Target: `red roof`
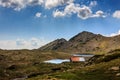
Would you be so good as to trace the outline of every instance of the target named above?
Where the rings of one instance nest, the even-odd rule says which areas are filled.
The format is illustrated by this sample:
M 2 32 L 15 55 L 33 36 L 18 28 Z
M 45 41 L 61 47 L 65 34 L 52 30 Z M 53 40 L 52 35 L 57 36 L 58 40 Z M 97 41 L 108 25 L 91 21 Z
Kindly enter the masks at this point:
M 80 61 L 80 56 L 73 56 L 69 59 L 73 62 L 77 62 Z

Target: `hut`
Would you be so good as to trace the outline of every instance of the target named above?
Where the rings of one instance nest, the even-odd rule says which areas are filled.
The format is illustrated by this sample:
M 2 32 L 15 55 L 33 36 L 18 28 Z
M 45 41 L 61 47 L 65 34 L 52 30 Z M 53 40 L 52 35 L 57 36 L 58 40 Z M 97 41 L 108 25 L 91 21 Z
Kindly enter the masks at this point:
M 72 56 L 71 58 L 70 56 L 70 61 L 73 62 L 84 62 L 85 60 L 85 58 L 80 56 Z

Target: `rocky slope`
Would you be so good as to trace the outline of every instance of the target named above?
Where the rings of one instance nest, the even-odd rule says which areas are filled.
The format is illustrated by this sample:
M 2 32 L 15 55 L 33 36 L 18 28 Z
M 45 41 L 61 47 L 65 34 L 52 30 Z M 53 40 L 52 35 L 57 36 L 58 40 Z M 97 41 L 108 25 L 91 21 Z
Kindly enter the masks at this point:
M 120 49 L 120 35 L 112 37 L 106 37 L 99 34 L 95 34 L 90 32 L 84 31 L 80 33 L 73 37 L 69 40 L 68 41 L 62 38 L 63 39 L 58 39 L 50 43 L 49 43 L 46 45 L 38 49 L 43 50 L 53 50 L 60 51 L 64 51 L 72 53 L 74 52 L 75 53 L 105 53 L 115 49 Z

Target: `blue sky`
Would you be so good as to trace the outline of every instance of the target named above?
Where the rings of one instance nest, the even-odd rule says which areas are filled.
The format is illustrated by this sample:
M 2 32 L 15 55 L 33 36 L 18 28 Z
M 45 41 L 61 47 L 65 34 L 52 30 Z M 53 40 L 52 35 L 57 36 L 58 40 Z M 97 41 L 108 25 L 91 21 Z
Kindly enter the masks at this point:
M 75 35 L 83 31 L 87 31 L 108 36 L 114 36 L 120 34 L 120 0 L 0 0 L 0 48 L 5 49 L 31 49 L 38 48 L 43 45 L 49 42 L 58 38 L 64 38 L 68 40 L 69 39 Z

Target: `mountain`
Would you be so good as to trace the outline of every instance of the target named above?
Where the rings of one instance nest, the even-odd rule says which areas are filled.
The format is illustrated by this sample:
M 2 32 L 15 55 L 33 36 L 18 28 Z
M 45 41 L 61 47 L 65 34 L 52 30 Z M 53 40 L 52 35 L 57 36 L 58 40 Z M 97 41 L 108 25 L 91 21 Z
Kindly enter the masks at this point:
M 41 50 L 56 50 L 63 47 L 63 45 L 67 43 L 67 42 L 68 41 L 63 38 L 59 39 L 58 39 L 52 42 L 51 42 L 44 46 L 39 49 Z
M 75 36 L 68 41 L 73 42 L 79 42 L 83 43 L 88 41 L 96 36 L 96 35 L 90 32 L 84 31 L 80 33 Z
M 58 39 L 54 41 L 47 44 L 48 45 L 43 46 L 40 48 L 38 49 L 41 50 L 49 50 L 62 51 L 72 53 L 97 53 L 95 54 L 100 53 L 102 54 L 110 51 L 116 49 L 120 49 L 120 35 L 112 37 L 107 37 L 103 36 L 100 34 L 95 34 L 90 32 L 84 31 L 76 35 L 69 40 L 68 41 L 62 38 L 63 39 Z

